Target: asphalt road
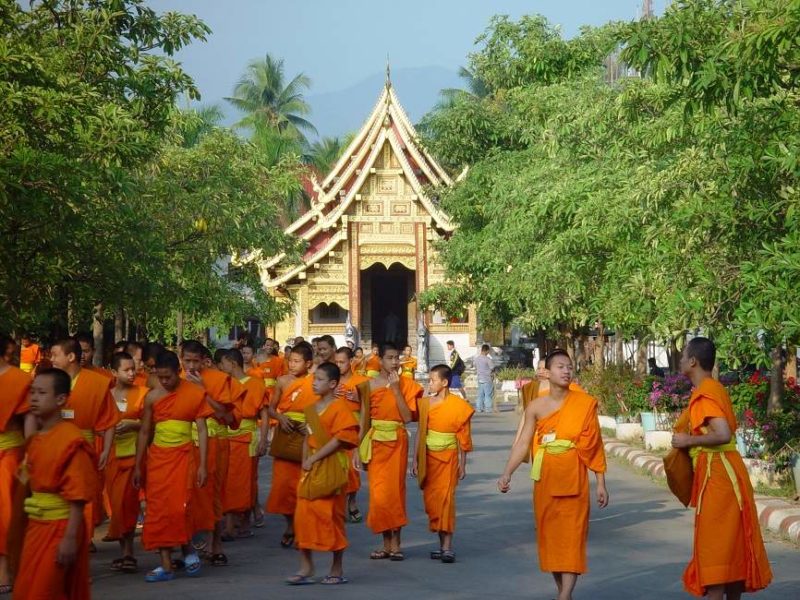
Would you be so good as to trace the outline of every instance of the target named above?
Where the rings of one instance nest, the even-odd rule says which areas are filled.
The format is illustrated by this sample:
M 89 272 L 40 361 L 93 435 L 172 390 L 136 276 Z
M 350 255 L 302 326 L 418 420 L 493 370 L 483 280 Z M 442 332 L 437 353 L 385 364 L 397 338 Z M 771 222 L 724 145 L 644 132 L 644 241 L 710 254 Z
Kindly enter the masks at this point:
M 169 583 L 145 584 L 143 571 L 158 565 L 156 554 L 140 552 L 140 575 L 114 574 L 107 568 L 116 551 L 116 544 L 101 543 L 92 560 L 94 598 L 120 600 L 132 599 L 187 598 L 250 600 L 279 597 L 304 599 L 339 598 L 372 600 L 458 598 L 523 598 L 548 600 L 554 596 L 551 576 L 538 570 L 531 503 L 531 483 L 523 466 L 516 474 L 509 495 L 498 494 L 494 483 L 504 464 L 515 426 L 514 416 L 507 414 L 474 416 L 474 452 L 470 460 L 467 477 L 459 489 L 456 541 L 457 563 L 449 565 L 429 560 L 428 552 L 436 547 L 435 535 L 428 532 L 420 493 L 413 480 L 409 479 L 408 502 L 411 524 L 403 531 L 405 562 L 371 561 L 368 553 L 381 543 L 363 524 L 347 525 L 351 545 L 345 556 L 345 572 L 351 583 L 341 586 L 311 586 L 288 588 L 283 580 L 297 570 L 296 551 L 282 549 L 278 543 L 284 519 L 268 514 L 266 526 L 251 539 L 227 544 L 225 549 L 231 564 L 225 567 L 204 566 L 201 576 L 192 580 L 182 576 Z M 675 501 L 666 489 L 625 464 L 611 460 L 607 478 L 612 503 L 607 509 L 592 511 L 589 546 L 589 573 L 578 581 L 576 600 L 676 599 L 691 597 L 682 590 L 681 575 L 690 555 L 692 514 Z M 773 585 L 755 597 L 761 599 L 800 600 L 800 550 L 793 545 L 768 537 L 768 550 L 775 577 Z M 318 577 L 326 574 L 330 555 L 316 555 Z M 265 497 L 270 464 L 262 462 L 262 502 Z M 367 506 L 365 488 L 361 495 L 362 509 Z

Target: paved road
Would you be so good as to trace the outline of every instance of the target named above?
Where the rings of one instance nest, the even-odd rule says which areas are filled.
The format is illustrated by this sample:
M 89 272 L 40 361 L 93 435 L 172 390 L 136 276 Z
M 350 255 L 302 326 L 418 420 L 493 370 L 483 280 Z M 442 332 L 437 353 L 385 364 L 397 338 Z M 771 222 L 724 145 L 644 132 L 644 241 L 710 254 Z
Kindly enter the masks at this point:
M 410 479 L 408 497 L 411 525 L 403 531 L 406 562 L 370 561 L 367 554 L 380 543 L 364 525 L 348 525 L 351 545 L 345 557 L 345 569 L 351 583 L 338 587 L 309 586 L 289 589 L 282 581 L 298 568 L 295 552 L 278 547 L 283 521 L 269 515 L 266 526 L 252 539 L 228 544 L 226 550 L 232 565 L 219 568 L 206 567 L 198 579 L 180 578 L 165 584 L 145 584 L 142 575 L 112 574 L 106 566 L 114 556 L 115 545 L 103 543 L 93 559 L 94 597 L 113 600 L 171 598 L 237 599 L 242 600 L 284 597 L 315 599 L 320 597 L 375 600 L 460 598 L 549 599 L 553 597 L 551 576 L 538 571 L 532 516 L 530 481 L 522 468 L 515 476 L 511 493 L 502 496 L 495 491 L 495 480 L 504 463 L 515 424 L 511 414 L 474 416 L 475 450 L 458 498 L 457 564 L 445 565 L 428 559 L 428 552 L 435 547 L 434 536 L 428 532 L 419 490 Z M 622 463 L 611 462 L 608 480 L 612 503 L 605 511 L 593 510 L 589 546 L 589 574 L 580 579 L 575 597 L 582 600 L 688 599 L 679 581 L 690 552 L 691 515 L 670 496 L 667 490 Z M 800 600 L 800 549 L 770 538 L 768 548 L 776 582 L 757 599 Z M 141 554 L 140 565 L 149 568 L 157 564 L 155 554 Z M 328 556 L 318 556 L 318 574 L 326 574 Z M 264 464 L 264 483 L 270 465 Z

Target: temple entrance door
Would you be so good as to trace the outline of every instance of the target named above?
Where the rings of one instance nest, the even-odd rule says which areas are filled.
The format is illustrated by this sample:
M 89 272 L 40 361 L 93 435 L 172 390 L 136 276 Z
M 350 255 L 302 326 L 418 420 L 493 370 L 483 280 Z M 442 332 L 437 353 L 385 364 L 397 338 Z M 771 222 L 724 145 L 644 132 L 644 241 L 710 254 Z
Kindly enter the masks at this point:
M 413 271 L 395 262 L 387 269 L 383 264 L 375 264 L 361 272 L 362 339 L 381 343 L 388 341 L 394 342 L 400 349 L 409 342 L 409 305 L 413 303 L 415 288 L 415 275 Z

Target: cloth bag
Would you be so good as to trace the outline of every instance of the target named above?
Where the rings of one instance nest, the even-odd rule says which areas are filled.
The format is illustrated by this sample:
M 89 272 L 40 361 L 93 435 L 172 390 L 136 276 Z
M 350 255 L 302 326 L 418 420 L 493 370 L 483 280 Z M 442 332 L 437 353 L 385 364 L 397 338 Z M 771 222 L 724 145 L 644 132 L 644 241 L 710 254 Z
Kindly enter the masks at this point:
M 338 494 L 348 482 L 348 464 L 346 455 L 342 451 L 337 451 L 314 463 L 311 470 L 303 472 L 298 489 L 298 497 L 311 500 L 328 497 Z M 306 421 L 320 448 L 324 447 L 331 438 L 322 426 L 317 411 L 313 405 L 305 408 Z
M 684 506 L 688 507 L 691 501 L 694 476 L 693 461 L 687 449 L 672 448 L 663 461 L 668 486 L 671 491 Z M 674 428 L 676 433 L 689 433 L 689 412 L 687 408 L 680 416 Z

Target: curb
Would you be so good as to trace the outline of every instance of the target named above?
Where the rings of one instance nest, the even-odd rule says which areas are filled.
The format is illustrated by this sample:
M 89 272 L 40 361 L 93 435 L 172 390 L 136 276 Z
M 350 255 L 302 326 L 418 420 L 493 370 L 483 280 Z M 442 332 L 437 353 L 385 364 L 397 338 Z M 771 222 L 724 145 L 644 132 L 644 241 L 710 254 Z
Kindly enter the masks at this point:
M 800 506 L 785 501 L 781 499 L 767 496 L 756 496 L 755 500 L 759 521 L 762 527 L 787 539 L 795 544 L 800 545 Z M 655 478 L 666 479 L 662 458 L 649 454 L 642 450 L 631 446 L 612 438 L 605 438 L 604 443 L 605 449 L 608 454 L 619 457 L 635 466 L 644 470 Z

